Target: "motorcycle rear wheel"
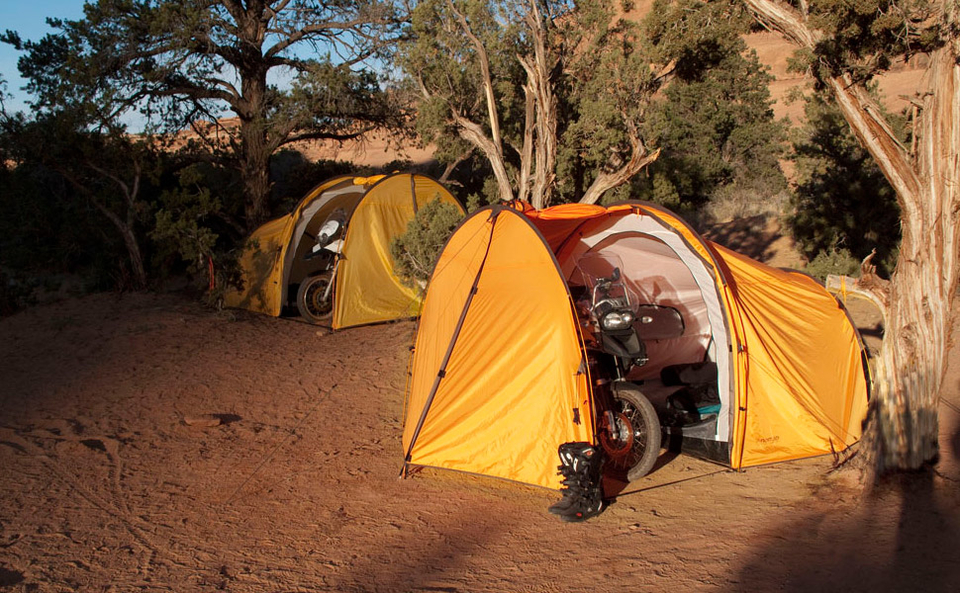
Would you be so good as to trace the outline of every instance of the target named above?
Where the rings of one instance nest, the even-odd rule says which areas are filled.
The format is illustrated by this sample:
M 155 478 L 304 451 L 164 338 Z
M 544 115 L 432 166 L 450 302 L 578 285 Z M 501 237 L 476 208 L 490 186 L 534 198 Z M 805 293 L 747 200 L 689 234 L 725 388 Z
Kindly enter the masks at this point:
M 647 474 L 653 467 L 659 455 L 662 442 L 662 432 L 657 414 L 653 406 L 645 396 L 637 390 L 621 388 L 613 393 L 613 413 L 616 424 L 613 430 L 606 426 L 601 427 L 601 444 L 607 454 L 606 468 L 630 481 L 638 480 Z
M 333 314 L 333 291 L 331 290 L 327 293 L 332 277 L 332 273 L 325 273 L 304 279 L 299 288 L 296 302 L 299 313 L 307 321 L 314 324 L 328 324 Z M 328 298 L 323 299 L 326 293 Z

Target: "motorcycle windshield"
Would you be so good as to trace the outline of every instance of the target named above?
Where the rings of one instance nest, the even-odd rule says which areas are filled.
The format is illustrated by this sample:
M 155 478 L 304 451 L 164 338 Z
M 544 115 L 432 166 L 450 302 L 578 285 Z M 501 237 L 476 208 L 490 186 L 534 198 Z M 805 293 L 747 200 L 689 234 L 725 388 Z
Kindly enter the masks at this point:
M 626 281 L 623 273 L 624 265 L 618 254 L 598 252 L 588 252 L 576 262 L 576 271 L 570 279 L 570 288 L 577 304 L 578 312 L 593 321 L 597 322 L 597 315 L 610 309 L 629 310 L 636 315 L 638 299 Z

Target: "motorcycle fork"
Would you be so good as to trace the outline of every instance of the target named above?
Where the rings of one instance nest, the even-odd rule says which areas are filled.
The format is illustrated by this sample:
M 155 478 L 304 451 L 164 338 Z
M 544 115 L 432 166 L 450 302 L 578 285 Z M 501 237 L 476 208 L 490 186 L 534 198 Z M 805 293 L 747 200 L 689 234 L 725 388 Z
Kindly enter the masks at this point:
M 324 291 L 322 299 L 325 303 L 329 299 L 332 292 L 333 286 L 335 283 L 339 266 L 340 260 L 339 254 L 334 255 L 333 271 L 330 280 Z

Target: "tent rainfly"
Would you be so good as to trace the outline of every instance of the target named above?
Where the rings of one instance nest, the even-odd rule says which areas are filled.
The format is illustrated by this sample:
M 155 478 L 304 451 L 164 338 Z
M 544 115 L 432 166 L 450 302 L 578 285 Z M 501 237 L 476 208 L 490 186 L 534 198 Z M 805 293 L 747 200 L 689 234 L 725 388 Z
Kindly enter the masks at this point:
M 623 264 L 623 275 L 633 291 L 647 303 L 676 308 L 686 322 L 682 337 L 646 343 L 649 362 L 630 377 L 656 406 L 662 404 L 668 390 L 660 380 L 660 370 L 669 365 L 708 361 L 716 364 L 720 409 L 713 421 L 688 428 L 671 428 L 684 450 L 738 468 L 808 457 L 846 449 L 859 439 L 868 398 L 865 356 L 860 338 L 841 304 L 817 282 L 804 274 L 771 268 L 702 238 L 675 214 L 649 203 L 627 203 L 609 207 L 569 204 L 536 211 L 524 205 L 498 205 L 479 210 L 463 221 L 448 241 L 435 268 L 425 298 L 414 350 L 403 433 L 404 467 L 429 466 L 491 476 L 559 489 L 557 446 L 568 441 L 596 442 L 597 411 L 572 290 L 578 281 L 577 263 L 590 254 L 615 254 Z
M 419 208 L 436 199 L 462 207 L 456 199 L 438 182 L 426 176 L 414 174 L 392 174 L 369 177 L 340 176 L 322 183 L 308 192 L 291 213 L 266 223 L 254 231 L 241 258 L 243 289 L 225 294 L 225 305 L 279 317 L 285 306 L 294 305 L 299 285 L 313 273 L 310 261 L 304 257 L 311 251 L 320 226 L 339 208 L 347 215 L 333 295 L 332 327 L 336 329 L 412 317 L 419 314 L 420 298 L 417 291 L 403 284 L 393 271 L 390 242 L 403 232 Z

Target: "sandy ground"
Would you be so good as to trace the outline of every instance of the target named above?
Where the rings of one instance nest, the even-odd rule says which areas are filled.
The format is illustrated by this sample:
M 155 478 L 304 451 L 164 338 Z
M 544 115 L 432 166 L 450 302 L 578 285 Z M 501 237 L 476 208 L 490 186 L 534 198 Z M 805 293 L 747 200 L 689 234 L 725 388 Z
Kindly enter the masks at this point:
M 544 489 L 432 470 L 400 481 L 400 426 L 407 359 L 416 325 L 406 322 L 327 333 L 305 323 L 238 312 L 216 313 L 177 295 L 97 295 L 34 308 L 0 322 L 0 591 L 431 591 L 435 592 L 510 591 L 957 591 L 960 573 L 960 364 L 951 364 L 941 407 L 941 460 L 935 472 L 894 477 L 864 499 L 824 458 L 734 472 L 685 456 L 664 455 L 653 474 L 628 486 L 602 515 L 582 524 L 563 524 L 545 510 L 558 496 Z M 879 331 L 868 311 L 861 323 L 872 341 Z M 754 243 L 758 256 L 771 250 L 774 240 Z

